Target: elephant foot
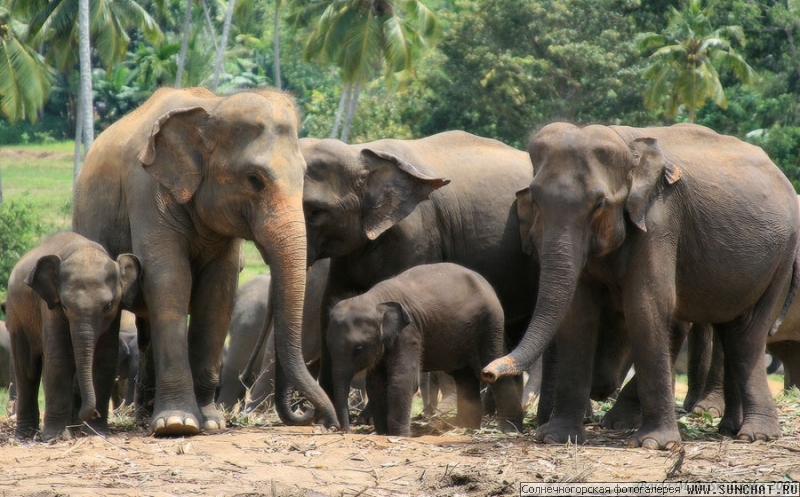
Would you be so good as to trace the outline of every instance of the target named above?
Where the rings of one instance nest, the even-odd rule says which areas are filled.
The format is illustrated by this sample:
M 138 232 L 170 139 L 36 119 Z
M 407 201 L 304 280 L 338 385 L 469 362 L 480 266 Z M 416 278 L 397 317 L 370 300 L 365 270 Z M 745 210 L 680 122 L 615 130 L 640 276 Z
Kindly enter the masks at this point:
M 718 418 L 722 416 L 725 411 L 725 404 L 723 395 L 717 392 L 713 392 L 700 399 L 692 405 L 686 406 L 687 412 L 690 407 L 692 413 L 701 416 L 707 413 L 714 418 Z
M 498 417 L 497 422 L 497 426 L 499 430 L 503 433 L 521 433 L 523 430 L 523 419 L 520 415 L 520 417 L 509 418 L 505 417 Z
M 480 429 L 482 417 L 479 413 L 477 416 L 469 414 L 465 415 L 457 414 L 454 418 L 452 422 L 454 425 L 462 428 L 473 429 Z
M 193 414 L 182 411 L 174 410 L 162 412 L 152 418 L 151 425 L 154 436 L 179 436 L 194 435 L 200 432 L 199 424 L 197 419 Z
M 98 418 L 87 422 L 88 427 L 85 426 L 81 428 L 83 432 L 89 434 L 108 434 L 110 431 L 107 419 Z
M 735 432 L 735 438 L 741 441 L 754 442 L 759 440 L 766 441 L 777 439 L 781 436 L 781 431 L 777 416 L 753 416 L 745 421 L 737 431 L 726 425 L 724 433 L 721 420 L 719 430 L 722 435 L 733 437 Z
M 640 447 L 653 450 L 671 450 L 679 446 L 681 442 L 681 437 L 677 425 L 667 427 L 667 426 L 655 428 L 642 428 L 636 431 L 625 444 L 629 447 Z
M 721 435 L 734 438 L 743 425 L 743 421 L 740 410 L 736 415 L 727 411 L 718 424 L 718 431 Z
M 27 423 L 21 422 L 18 418 L 15 433 L 15 439 L 21 440 L 32 439 L 39 431 L 39 427 L 37 423 Z
M 51 427 L 45 426 L 41 433 L 41 437 L 42 441 L 61 440 L 70 440 L 72 437 L 72 433 L 69 428 L 65 426 Z
M 629 403 L 625 402 L 620 399 L 615 404 L 604 416 L 600 423 L 602 428 L 617 430 L 626 430 L 633 429 L 641 425 L 641 410 L 638 404 Z
M 578 444 L 584 444 L 586 441 L 585 429 L 582 423 L 575 424 L 569 421 L 562 421 L 557 418 L 553 418 L 552 420 L 540 426 L 537 430 L 534 436 L 534 440 L 549 444 L 564 444 L 569 441 Z
M 204 420 L 203 429 L 208 431 L 225 429 L 226 425 L 224 415 L 212 404 L 201 408 L 201 413 Z

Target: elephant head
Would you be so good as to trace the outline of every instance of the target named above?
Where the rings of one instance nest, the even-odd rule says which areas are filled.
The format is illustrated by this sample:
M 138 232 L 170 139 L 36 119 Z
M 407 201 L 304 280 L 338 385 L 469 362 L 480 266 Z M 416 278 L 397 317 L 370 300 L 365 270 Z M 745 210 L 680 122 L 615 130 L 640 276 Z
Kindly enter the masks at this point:
M 361 146 L 349 145 L 337 140 L 301 139 L 301 149 L 308 165 L 303 196 L 307 227 L 309 264 L 319 259 L 347 255 L 373 240 L 410 214 L 420 202 L 427 199 L 433 191 L 449 183 L 449 179 L 437 178 L 396 154 L 378 148 L 377 144 Z
M 24 282 L 40 295 L 50 309 L 63 314 L 68 321 L 82 405 L 79 412 L 80 419 L 86 421 L 96 417 L 96 404 L 92 372 L 95 348 L 100 336 L 119 324 L 121 309 L 130 308 L 139 292 L 140 261 L 133 254 L 121 254 L 116 261 L 112 260 L 101 247 L 92 245 L 78 249 L 63 260 L 57 255 L 46 255 L 40 258 Z
M 524 249 L 537 251 L 541 262 L 539 285 L 549 291 L 539 293 L 533 318 L 523 340 L 512 353 L 489 364 L 483 371 L 483 380 L 492 382 L 501 376 L 518 374 L 527 369 L 551 341 L 569 309 L 581 275 L 588 262 L 606 257 L 620 248 L 631 231 L 647 232 L 647 213 L 657 192 L 670 187 L 681 178 L 681 170 L 666 158 L 653 138 L 633 138 L 626 140 L 612 128 L 596 125 L 581 128 L 565 123 L 554 123 L 543 128 L 532 139 L 528 149 L 534 169 L 534 177 L 529 188 L 518 193 L 518 210 Z
M 274 286 L 275 315 L 274 319 L 277 356 L 290 382 L 327 416 L 327 425 L 337 425 L 332 403 L 308 372 L 301 352 L 301 328 L 306 262 L 306 238 L 302 202 L 305 162 L 300 152 L 297 136 L 298 120 L 293 102 L 279 91 L 242 92 L 225 98 L 197 99 L 192 104 L 165 112 L 153 126 L 138 157 L 146 172 L 158 182 L 163 193 L 155 199 L 160 209 L 174 209 L 174 217 L 194 224 L 201 234 L 204 229 L 218 235 L 253 240 L 270 269 Z
M 402 305 L 396 302 L 386 302 L 376 305 L 366 299 L 356 297 L 341 301 L 334 306 L 331 311 L 326 341 L 332 357 L 334 396 L 338 416 L 344 430 L 349 430 L 349 407 L 348 403 L 350 387 L 353 376 L 360 371 L 372 369 L 380 362 L 386 352 L 393 348 L 395 340 L 402 329 L 411 322 L 409 315 Z

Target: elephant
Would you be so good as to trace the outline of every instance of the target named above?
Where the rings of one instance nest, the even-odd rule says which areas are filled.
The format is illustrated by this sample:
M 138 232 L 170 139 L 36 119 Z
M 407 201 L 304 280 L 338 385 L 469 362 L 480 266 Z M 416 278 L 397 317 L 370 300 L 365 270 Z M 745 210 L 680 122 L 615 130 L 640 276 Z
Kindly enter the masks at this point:
M 252 387 L 249 400 L 245 406 L 246 410 L 252 410 L 268 399 L 273 392 L 275 375 L 274 366 L 274 339 L 271 326 L 266 338 L 257 352 L 253 351 L 263 330 L 268 307 L 270 274 L 264 274 L 256 277 L 240 285 L 238 290 L 229 332 L 229 345 L 223 361 L 219 392 L 216 401 L 220 404 L 230 407 L 245 399 L 247 388 Z M 319 358 L 320 350 L 320 303 L 328 275 L 329 259 L 323 259 L 314 263 L 307 274 L 303 312 L 302 345 L 304 360 L 308 363 Z M 247 362 L 255 352 L 253 364 L 249 369 Z M 239 377 L 247 369 L 254 373 Z
M 138 372 L 139 355 L 138 346 L 138 338 L 135 321 L 135 315 L 128 311 L 122 311 L 120 322 L 119 341 L 119 353 L 117 365 L 117 375 L 111 399 L 113 408 L 117 409 L 122 406 L 130 406 L 134 404 L 135 382 Z
M 525 153 L 496 141 L 460 131 L 450 131 L 415 140 L 386 139 L 351 146 L 337 140 L 301 138 L 301 151 L 308 165 L 303 193 L 303 203 L 306 220 L 309 262 L 330 257 L 330 275 L 322 301 L 321 329 L 326 332 L 328 311 L 337 300 L 365 292 L 377 283 L 416 265 L 443 262 L 457 263 L 478 272 L 495 288 L 504 310 L 508 343 L 513 346 L 524 332 L 533 310 L 537 288 L 538 260 L 521 252 L 514 192 L 528 184 L 532 177 L 529 160 Z M 333 395 L 329 354 L 323 338 L 319 382 L 329 395 Z M 295 416 L 285 401 L 289 397 L 279 392 L 276 407 L 283 419 Z M 285 391 L 279 382 L 278 392 Z
M 13 377 L 13 367 L 9 333 L 6 326 L 5 321 L 0 321 L 0 388 L 10 389 Z
M 160 88 L 138 108 L 103 131 L 94 142 L 76 180 L 73 207 L 73 229 L 106 247 L 110 253 L 132 252 L 138 255 L 143 265 L 143 297 L 134 309 L 139 335 L 140 362 L 139 375 L 155 388 L 137 393 L 137 406 L 151 412 L 150 423 L 154 436 L 189 435 L 225 427 L 224 417 L 214 403 L 225 338 L 229 327 L 239 272 L 241 239 L 253 240 L 270 269 L 273 281 L 277 356 L 290 381 L 318 408 L 327 426 L 338 426 L 332 403 L 308 372 L 301 353 L 300 338 L 306 263 L 306 241 L 302 202 L 305 165 L 297 138 L 298 120 L 295 105 L 286 94 L 264 88 L 220 97 L 203 88 L 178 89 Z
M 549 443 L 584 442 L 583 407 L 590 388 L 591 359 L 597 339 L 596 324 L 601 311 L 599 303 L 609 300 L 622 312 L 637 371 L 642 372 L 636 385 L 642 406 L 642 426 L 628 438 L 628 445 L 657 449 L 671 448 L 681 442 L 671 396 L 670 330 L 674 321 L 714 323 L 730 361 L 731 391 L 740 394 L 744 408 L 741 413 L 727 412 L 720 424 L 720 432 L 745 440 L 773 439 L 780 435 L 777 414 L 762 366 L 766 336 L 798 285 L 798 274 L 792 270 L 798 241 L 798 206 L 793 186 L 760 148 L 694 124 L 646 128 L 594 125 L 582 127 L 563 122 L 546 125 L 534 135 L 528 147 L 535 178 L 522 194 L 533 213 L 527 240 L 540 256 L 540 287 L 534 315 L 522 341 L 511 353 L 484 368 L 483 379 L 488 382 L 524 371 L 555 338 L 558 354 L 553 416 L 536 430 L 536 439 Z
M 340 301 L 331 309 L 326 339 L 327 349 L 331 352 L 335 403 L 338 418 L 344 430 L 349 431 L 349 413 L 348 398 L 351 381 L 355 373 L 366 370 L 366 387 L 375 429 L 378 434 L 409 436 L 412 397 L 416 391 L 419 371 L 444 371 L 454 375 L 457 391 L 457 425 L 479 429 L 481 422 L 480 373 L 483 366 L 505 354 L 503 309 L 491 285 L 476 272 L 452 263 L 416 265 L 394 277 L 378 283 L 364 294 Z M 498 426 L 504 431 L 521 431 L 523 415 L 519 392 L 514 378 L 505 378 L 493 384 L 498 410 Z
M 112 260 L 103 247 L 74 232 L 58 232 L 21 257 L 11 272 L 6 303 L 7 323 L 13 352 L 17 387 L 17 422 L 15 434 L 18 438 L 31 438 L 39 429 L 38 393 L 40 380 L 43 384 L 45 400 L 44 420 L 41 438 L 47 440 L 62 436 L 72 423 L 76 408 L 73 404 L 73 378 L 77 379 L 81 401 L 78 418 L 99 430 L 106 430 L 109 400 L 116 375 L 120 311 L 133 305 L 140 289 L 141 264 L 136 256 L 125 253 Z

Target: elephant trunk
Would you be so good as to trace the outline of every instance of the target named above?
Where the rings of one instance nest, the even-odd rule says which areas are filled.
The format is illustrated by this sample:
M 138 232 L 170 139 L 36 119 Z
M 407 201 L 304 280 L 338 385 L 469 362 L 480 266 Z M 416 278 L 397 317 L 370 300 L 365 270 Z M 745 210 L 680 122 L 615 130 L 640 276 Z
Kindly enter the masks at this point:
M 340 421 L 342 430 L 346 432 L 350 432 L 349 419 L 349 395 L 351 382 L 354 374 L 351 370 L 340 368 L 335 368 L 333 372 L 333 381 L 335 405 L 338 418 Z
M 88 421 L 100 416 L 96 410 L 96 398 L 93 383 L 93 377 L 92 372 L 95 347 L 94 330 L 91 326 L 79 326 L 73 331 L 72 339 L 76 368 L 77 379 L 82 401 L 81 407 L 79 413 L 79 418 L 83 421 Z
M 549 237 L 545 237 L 541 252 L 541 267 L 538 296 L 534 313 L 528 328 L 521 342 L 511 353 L 488 364 L 482 371 L 482 381 L 493 383 L 502 377 L 522 374 L 540 357 L 555 336 L 569 309 L 577 287 L 577 283 L 583 266 L 582 260 L 585 256 L 582 245 L 575 236 L 566 229 Z
M 302 207 L 302 197 L 297 195 L 286 202 L 287 208 L 278 213 L 273 212 L 261 231 L 262 235 L 255 238 L 265 260 L 269 264 L 273 283 L 272 287 L 274 330 L 277 368 L 282 368 L 287 384 L 296 387 L 324 418 L 324 423 L 327 427 L 339 425 L 332 402 L 307 369 L 303 356 L 301 331 L 306 280 L 306 230 Z M 281 409 L 281 398 L 276 398 L 276 408 Z M 281 379 L 281 374 L 276 371 L 276 377 Z M 276 391 L 276 397 L 281 396 L 281 392 Z

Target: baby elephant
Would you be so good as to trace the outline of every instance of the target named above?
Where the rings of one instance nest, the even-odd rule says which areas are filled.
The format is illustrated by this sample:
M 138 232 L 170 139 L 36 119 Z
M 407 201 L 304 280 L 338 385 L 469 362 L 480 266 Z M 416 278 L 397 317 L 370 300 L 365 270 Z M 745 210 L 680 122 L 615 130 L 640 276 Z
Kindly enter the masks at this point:
M 21 439 L 33 436 L 39 429 L 38 391 L 40 380 L 43 376 L 45 403 L 44 427 L 41 436 L 44 441 L 59 436 L 73 423 L 77 405 L 74 398 L 73 380 L 77 380 L 81 401 L 78 417 L 82 421 L 91 421 L 92 426 L 101 430 L 107 429 L 108 405 L 117 370 L 118 338 L 121 308 L 130 308 L 139 290 L 140 262 L 135 256 L 122 253 L 115 262 L 100 245 L 72 232 L 60 232 L 49 237 L 21 258 L 13 270 L 9 279 L 6 309 L 17 383 L 17 417 L 16 436 Z
M 454 376 L 457 389 L 457 425 L 479 429 L 482 416 L 480 392 L 480 374 L 483 366 L 504 354 L 504 315 L 501 305 L 490 284 L 477 273 L 455 264 L 441 263 L 413 267 L 393 278 L 377 284 L 365 294 L 338 302 L 331 310 L 326 340 L 331 355 L 337 415 L 344 430 L 349 430 L 348 394 L 352 377 L 361 370 L 367 370 L 366 388 L 377 434 L 409 436 L 412 398 L 416 390 L 416 379 L 421 366 L 422 371 L 446 371 Z M 498 408 L 498 426 L 505 431 L 521 430 L 523 414 L 518 388 L 512 377 L 492 385 Z

